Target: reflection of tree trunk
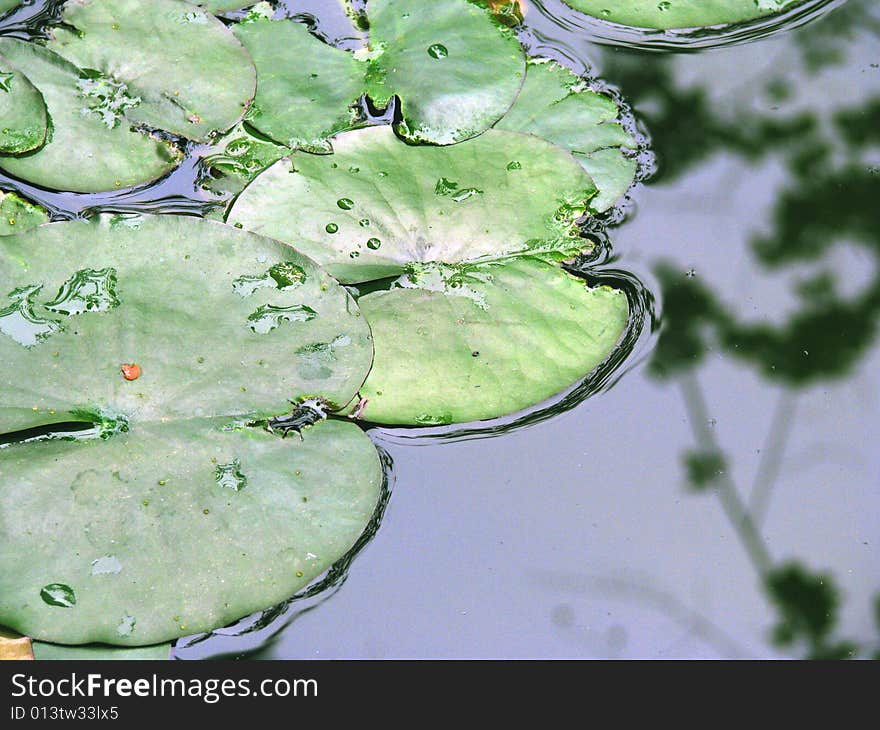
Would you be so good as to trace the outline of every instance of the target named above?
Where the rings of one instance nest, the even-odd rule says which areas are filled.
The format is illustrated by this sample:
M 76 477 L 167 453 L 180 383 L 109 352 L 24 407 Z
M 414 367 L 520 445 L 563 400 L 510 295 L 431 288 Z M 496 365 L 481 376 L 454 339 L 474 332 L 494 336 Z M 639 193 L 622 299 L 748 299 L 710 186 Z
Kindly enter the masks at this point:
M 761 453 L 761 459 L 749 497 L 748 512 L 755 525 L 760 527 L 765 520 L 773 489 L 778 479 L 785 452 L 794 422 L 794 417 L 796 410 L 796 396 L 792 390 L 784 389 L 779 397 L 764 447 Z
M 714 490 L 719 499 L 727 517 L 733 526 L 751 561 L 764 579 L 772 567 L 772 562 L 765 542 L 749 513 L 727 468 L 714 482 Z M 703 392 L 696 375 L 689 373 L 681 378 L 680 385 L 690 425 L 699 449 L 706 453 L 722 453 L 711 425 Z
M 0 660 L 33 660 L 34 658 L 30 639 L 19 635 L 7 629 L 0 627 Z

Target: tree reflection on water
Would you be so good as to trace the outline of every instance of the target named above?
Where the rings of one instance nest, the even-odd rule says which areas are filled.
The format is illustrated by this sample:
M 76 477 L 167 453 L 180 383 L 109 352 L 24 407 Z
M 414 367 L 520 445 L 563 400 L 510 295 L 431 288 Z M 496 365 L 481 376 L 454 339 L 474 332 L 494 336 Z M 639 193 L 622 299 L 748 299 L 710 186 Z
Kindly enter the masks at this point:
M 845 102 L 820 110 L 796 101 L 798 83 L 809 84 L 812 77 L 835 67 L 849 67 L 851 74 L 864 73 L 866 44 L 856 40 L 880 37 L 880 11 L 870 3 L 854 1 L 823 19 L 792 34 L 788 42 L 799 54 L 799 69 L 783 66 L 760 78 L 769 109 L 719 110 L 708 72 L 684 85 L 676 75 L 682 59 L 616 51 L 603 54 L 603 74 L 631 98 L 650 133 L 659 168 L 652 185 L 672 184 L 722 152 L 758 167 L 771 161 L 785 169 L 785 183 L 771 202 L 771 229 L 752 236 L 748 243 L 755 265 L 769 272 L 789 272 L 794 309 L 783 322 L 747 318 L 705 278 L 665 257 L 654 265 L 663 304 L 662 328 L 648 368 L 653 376 L 680 387 L 696 446 L 681 457 L 691 491 L 716 495 L 758 574 L 777 615 L 771 638 L 775 645 L 815 658 L 879 657 L 877 642 L 861 636 L 859 642 L 841 636 L 838 624 L 841 596 L 834 575 L 816 572 L 800 561 L 774 560 L 761 529 L 781 467 L 800 392 L 822 383 L 849 377 L 875 344 L 880 313 L 880 220 L 876 209 L 880 194 L 880 95 L 851 94 Z M 719 354 L 744 362 L 778 387 L 779 397 L 751 491 L 745 492 L 731 475 L 730 458 L 716 435 L 699 372 L 709 356 Z M 872 263 L 869 280 L 856 291 L 834 267 L 831 252 L 842 245 L 859 247 Z M 880 594 L 874 608 L 880 633 Z M 747 59 L 755 45 L 735 52 Z

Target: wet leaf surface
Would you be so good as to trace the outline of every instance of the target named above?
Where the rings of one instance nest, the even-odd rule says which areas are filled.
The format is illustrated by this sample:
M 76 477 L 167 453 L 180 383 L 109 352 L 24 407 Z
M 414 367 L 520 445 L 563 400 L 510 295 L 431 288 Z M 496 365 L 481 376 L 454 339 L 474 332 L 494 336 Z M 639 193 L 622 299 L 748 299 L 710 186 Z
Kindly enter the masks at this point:
M 439 144 L 450 144 L 471 138 L 485 131 L 504 115 L 516 98 L 525 74 L 525 56 L 514 34 L 493 20 L 485 10 L 463 0 L 448 0 L 426 3 L 415 0 L 371 0 L 367 9 L 370 26 L 370 47 L 374 54 L 367 79 L 367 92 L 377 106 L 383 106 L 395 94 L 402 99 L 401 135 L 412 141 Z
M 30 80 L 42 93 L 52 125 L 51 139 L 35 153 L 20 157 L 0 156 L 0 168 L 13 175 L 45 188 L 83 192 L 97 192 L 129 187 L 156 179 L 173 169 L 179 161 L 179 153 L 167 143 L 156 138 L 132 131 L 127 123 L 118 123 L 102 114 L 100 95 L 79 69 L 45 47 L 11 38 L 0 38 L 0 53 L 20 68 L 26 68 Z
M 0 190 L 0 236 L 21 233 L 44 223 L 48 221 L 48 213 L 42 208 L 32 204 L 13 193 L 5 193 Z
M 200 8 L 182 0 L 152 0 L 146 5 L 138 0 L 68 0 L 61 18 L 65 25 L 55 29 L 49 47 L 82 69 L 96 71 L 104 87 L 113 87 L 117 97 L 125 95 L 128 102 L 110 111 L 132 123 L 172 132 L 190 139 L 205 140 L 212 130 L 226 131 L 241 118 L 255 93 L 256 73 L 249 55 L 224 24 Z
M 353 283 L 399 274 L 411 263 L 435 261 L 453 263 L 539 251 L 568 255 L 591 247 L 587 240 L 580 238 L 574 223 L 596 191 L 591 179 L 568 153 L 533 136 L 492 130 L 469 142 L 448 147 L 410 146 L 397 139 L 389 127 L 374 127 L 337 136 L 334 156 L 317 156 L 298 153 L 276 163 L 260 176 L 239 196 L 228 217 L 230 223 L 294 244 L 343 281 Z
M 321 574 L 353 545 L 371 518 L 381 488 L 382 472 L 375 447 L 356 425 L 340 421 L 324 421 L 303 432 L 303 438 L 284 439 L 261 430 L 225 428 L 230 419 L 195 419 L 133 424 L 131 431 L 106 441 L 46 441 L 0 449 L 0 476 L 5 487 L 0 496 L 0 517 L 5 545 L 0 560 L 0 621 L 36 639 L 60 643 L 104 643 L 133 646 L 154 644 L 220 626 L 286 599 Z M 234 463 L 247 475 L 247 487 L 234 491 L 217 476 L 223 465 Z M 47 602 L 40 592 L 48 584 L 67 586 L 76 597 L 75 605 Z M 112 558 L 113 570 L 95 570 L 95 565 Z
M 46 225 L 23 235 L 0 237 L 0 297 L 0 357 L 5 365 L 0 380 L 0 433 L 68 420 L 84 420 L 83 413 L 108 419 L 109 423 L 213 416 L 266 417 L 289 412 L 288 400 L 317 394 L 341 407 L 355 395 L 367 372 L 372 354 L 369 329 L 347 292 L 315 264 L 287 246 L 219 224 L 191 218 L 143 216 Z M 121 367 L 135 363 L 142 372 L 137 379 L 127 380 Z M 308 349 L 334 342 L 332 352 L 316 354 Z

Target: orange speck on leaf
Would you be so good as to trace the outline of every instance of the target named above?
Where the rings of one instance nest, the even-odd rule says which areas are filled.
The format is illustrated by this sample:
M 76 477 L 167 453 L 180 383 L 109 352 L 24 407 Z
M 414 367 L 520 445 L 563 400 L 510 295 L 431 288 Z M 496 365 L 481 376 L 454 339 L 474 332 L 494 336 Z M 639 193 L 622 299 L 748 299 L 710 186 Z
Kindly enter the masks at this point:
M 140 377 L 141 373 L 141 369 L 139 365 L 135 363 L 127 363 L 120 366 L 124 378 L 129 381 L 133 381 Z

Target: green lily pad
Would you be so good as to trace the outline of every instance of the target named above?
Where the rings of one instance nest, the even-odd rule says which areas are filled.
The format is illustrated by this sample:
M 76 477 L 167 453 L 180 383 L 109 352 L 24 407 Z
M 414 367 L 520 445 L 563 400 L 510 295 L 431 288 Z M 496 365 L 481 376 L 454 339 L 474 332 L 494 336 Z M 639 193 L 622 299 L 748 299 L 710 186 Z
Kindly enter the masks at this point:
M 805 0 L 669 0 L 659 2 L 655 0 L 616 0 L 612 2 L 605 0 L 563 0 L 572 8 L 601 19 L 636 27 L 659 29 L 678 29 L 728 24 L 749 21 L 781 12 L 803 2 Z
M 93 428 L 78 435 L 0 447 L 0 526 L 5 538 L 0 563 L 0 622 L 37 640 L 66 644 L 150 645 L 220 626 L 289 597 L 323 572 L 353 545 L 371 518 L 381 489 L 382 471 L 377 452 L 359 428 L 345 421 L 322 421 L 287 440 L 247 423 L 291 411 L 288 400 L 309 398 L 332 409 L 346 404 L 356 393 L 369 368 L 373 349 L 368 326 L 347 291 L 309 259 L 281 243 L 201 219 L 169 216 L 106 216 L 87 222 L 48 224 L 23 234 L 0 238 L 0 279 L 5 283 L 0 314 L 0 433 L 71 421 L 91 422 Z
M 45 441 L 0 449 L 0 517 L 5 545 L 0 557 L 0 622 L 40 641 L 70 644 L 98 642 L 131 646 L 150 645 L 221 626 L 284 600 L 315 579 L 354 544 L 371 518 L 381 490 L 382 472 L 376 448 L 355 424 L 326 420 L 306 430 L 302 438 L 285 439 L 254 429 L 223 430 L 229 419 L 139 422 L 130 433 L 82 442 Z
M 94 71 L 101 96 L 113 100 L 103 106 L 107 115 L 203 141 L 215 130 L 224 131 L 232 127 L 243 115 L 255 95 L 256 73 L 249 55 L 224 24 L 206 11 L 183 0 L 153 0 L 146 4 L 138 0 L 69 0 L 64 7 L 62 18 L 65 25 L 55 29 L 49 47 L 82 69 Z
M 101 645 L 70 646 L 40 642 L 33 642 L 33 653 L 36 660 L 90 661 L 107 660 L 166 660 L 170 658 L 171 652 L 171 645 L 166 643 L 153 646 L 139 647 L 124 647 Z
M 521 87 L 525 73 L 525 57 L 518 40 L 510 30 L 495 23 L 487 11 L 464 0 L 437 0 L 427 3 L 416 0 L 370 0 L 367 9 L 370 27 L 370 48 L 373 53 L 367 78 L 367 92 L 377 106 L 383 106 L 396 94 L 402 99 L 402 123 L 399 128 L 400 134 L 411 141 L 438 144 L 452 144 L 479 135 L 500 119 L 513 103 Z
M 216 223 L 178 216 L 116 217 L 84 222 L 49 224 L 20 235 L 0 237 L 0 362 L 0 433 L 63 421 L 100 421 L 105 432 L 122 429 L 127 421 L 223 416 L 263 418 L 289 412 L 288 400 L 317 395 L 339 408 L 352 400 L 366 375 L 373 352 L 368 327 L 348 293 L 323 270 L 288 246 Z M 140 377 L 127 381 L 122 365 L 138 364 Z
M 0 192 L 0 236 L 10 235 L 23 232 L 49 221 L 48 214 L 42 207 L 31 204 L 14 193 L 8 193 Z
M 38 148 L 44 144 L 47 132 L 47 120 L 45 103 L 41 94 L 33 85 L 28 78 L 5 58 L 0 55 L 0 154 L 21 154 Z
M 544 59 L 529 62 L 525 83 L 513 107 L 497 124 L 496 128 L 530 133 L 552 142 L 571 152 L 592 177 L 599 191 L 591 203 L 591 208 L 599 213 L 613 206 L 633 183 L 637 169 L 636 160 L 623 154 L 623 149 L 636 149 L 636 140 L 619 124 L 621 110 L 613 99 L 606 95 L 591 91 L 581 79 L 567 69 L 552 61 Z
M 455 146 L 408 146 L 385 126 L 339 134 L 330 157 L 296 153 L 267 169 L 237 198 L 228 220 L 265 235 L 294 243 L 346 283 L 363 283 L 398 275 L 390 290 L 363 295 L 358 301 L 373 330 L 375 353 L 373 367 L 359 394 L 368 401 L 358 414 L 367 421 L 394 424 L 436 424 L 488 419 L 535 405 L 582 379 L 610 355 L 629 321 L 626 294 L 606 287 L 591 289 L 557 264 L 591 247 L 574 225 L 597 190 L 583 168 L 569 153 L 532 135 L 496 129 Z
M 284 145 L 322 154 L 332 151 L 328 138 L 339 131 L 351 128 L 356 116 L 350 108 L 362 92 L 364 66 L 349 52 L 327 45 L 310 34 L 306 26 L 287 19 L 277 20 L 260 18 L 234 26 L 233 32 L 251 54 L 259 72 L 259 84 L 253 107 L 248 114 L 248 122 L 261 132 Z
M 436 425 L 489 419 L 537 404 L 581 380 L 605 360 L 621 338 L 629 319 L 626 294 L 605 286 L 592 288 L 554 264 L 525 257 L 506 262 L 425 271 L 399 288 L 361 296 L 359 303 L 372 328 L 375 346 L 375 362 L 360 395 L 367 401 L 360 416 L 367 421 L 388 424 Z
M 42 93 L 52 125 L 51 138 L 36 152 L 20 157 L 0 156 L 0 168 L 13 175 L 42 187 L 77 192 L 98 192 L 133 186 L 162 176 L 178 164 L 179 154 L 167 143 L 151 136 L 132 131 L 129 125 L 107 116 L 93 79 L 86 78 L 79 69 L 43 46 L 10 38 L 0 38 L 0 53 L 18 67 L 27 69 L 29 79 Z
M 589 247 L 573 225 L 596 190 L 590 178 L 568 153 L 536 137 L 513 132 L 492 130 L 466 143 L 446 147 L 410 146 L 398 140 L 389 127 L 374 127 L 341 134 L 334 140 L 335 155 L 323 156 L 296 153 L 265 170 L 240 195 L 229 213 L 229 222 L 294 245 L 348 284 L 402 274 L 411 263 L 435 261 L 454 263 L 539 251 L 559 253 L 563 257 Z

